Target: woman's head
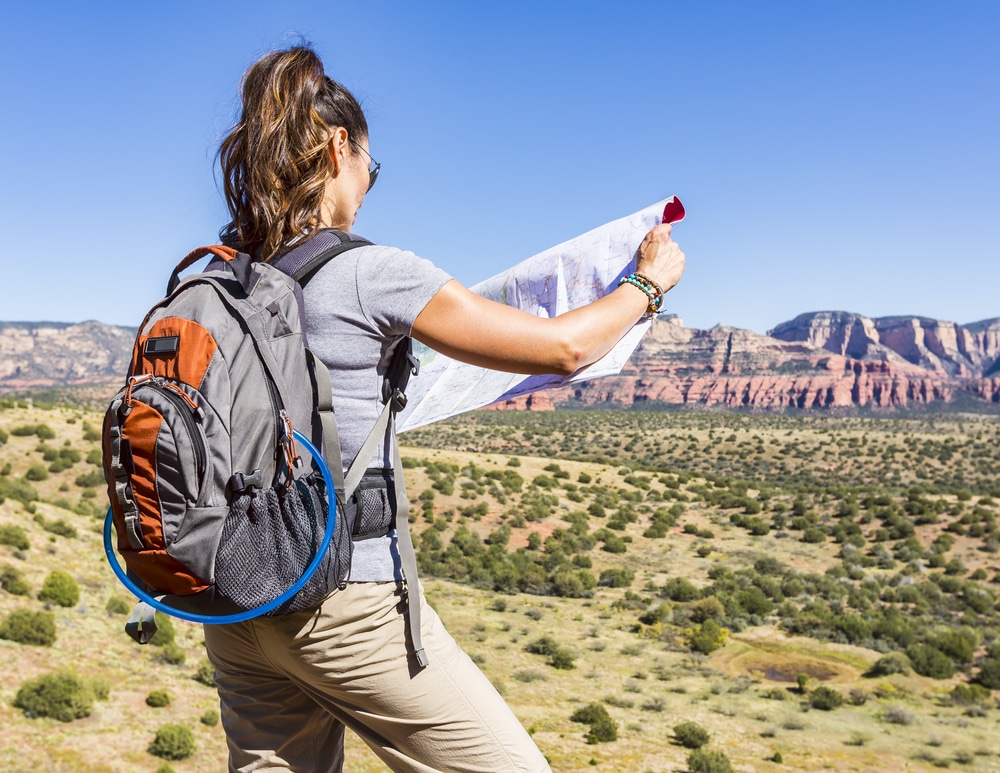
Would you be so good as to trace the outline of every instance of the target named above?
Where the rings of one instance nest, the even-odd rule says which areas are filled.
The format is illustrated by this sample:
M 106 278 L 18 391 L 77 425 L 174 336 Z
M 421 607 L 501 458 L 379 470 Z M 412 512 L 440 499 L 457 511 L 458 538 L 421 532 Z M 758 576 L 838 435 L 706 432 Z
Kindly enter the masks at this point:
M 365 182 L 368 174 L 368 126 L 362 110 L 351 92 L 325 75 L 321 59 L 310 48 L 298 46 L 266 55 L 253 64 L 244 75 L 241 88 L 242 106 L 241 118 L 221 144 L 219 152 L 226 200 L 232 220 L 219 233 L 224 242 L 265 260 L 275 255 L 288 243 L 326 225 L 349 227 L 364 195 L 359 169 L 363 168 Z M 349 216 L 350 222 L 336 222 Z

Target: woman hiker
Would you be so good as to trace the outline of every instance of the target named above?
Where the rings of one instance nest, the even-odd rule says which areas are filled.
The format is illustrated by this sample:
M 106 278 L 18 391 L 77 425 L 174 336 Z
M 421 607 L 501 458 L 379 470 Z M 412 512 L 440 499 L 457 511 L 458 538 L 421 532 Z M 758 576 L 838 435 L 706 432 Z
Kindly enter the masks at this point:
M 548 771 L 549 765 L 496 690 L 444 628 L 436 613 L 420 598 L 419 632 L 428 665 L 417 663 L 407 628 L 405 589 L 394 529 L 355 538 L 348 580 L 314 609 L 227 625 L 205 626 L 205 641 L 215 670 L 232 770 L 342 771 L 345 727 L 353 730 L 393 771 Z M 453 358 L 488 368 L 526 374 L 570 374 L 603 356 L 680 279 L 686 261 L 666 224 L 649 231 L 638 249 L 635 283 L 625 283 L 591 304 L 553 318 L 540 318 L 477 296 L 427 260 L 397 248 L 375 245 L 353 248 L 325 264 L 304 288 L 305 328 L 312 351 L 329 368 L 345 466 L 352 462 L 381 408 L 379 384 L 396 343 L 408 335 Z M 321 59 L 308 47 L 298 46 L 265 55 L 248 69 L 242 83 L 242 115 L 219 149 L 230 221 L 222 230 L 222 241 L 263 261 L 270 261 L 324 229 L 350 230 L 380 168 L 372 159 L 366 118 L 353 94 L 325 75 Z M 392 468 L 391 438 L 374 456 L 368 467 Z

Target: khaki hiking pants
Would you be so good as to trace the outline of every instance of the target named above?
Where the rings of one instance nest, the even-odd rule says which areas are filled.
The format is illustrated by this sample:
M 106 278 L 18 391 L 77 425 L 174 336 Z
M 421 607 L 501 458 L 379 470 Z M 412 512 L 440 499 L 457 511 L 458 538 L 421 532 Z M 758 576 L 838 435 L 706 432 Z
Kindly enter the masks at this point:
M 543 756 L 493 686 L 445 630 L 435 611 L 421 598 L 422 640 L 431 664 L 421 670 L 409 654 L 404 622 L 405 603 L 399 584 L 391 583 L 352 583 L 330 595 L 320 608 L 274 618 L 264 617 L 233 625 L 205 625 L 205 640 L 215 672 L 230 755 L 229 771 L 294 771 L 298 773 L 339 773 L 343 770 L 345 725 L 363 739 L 391 770 L 427 773 L 438 771 L 497 773 L 520 771 L 539 773 L 550 770 Z

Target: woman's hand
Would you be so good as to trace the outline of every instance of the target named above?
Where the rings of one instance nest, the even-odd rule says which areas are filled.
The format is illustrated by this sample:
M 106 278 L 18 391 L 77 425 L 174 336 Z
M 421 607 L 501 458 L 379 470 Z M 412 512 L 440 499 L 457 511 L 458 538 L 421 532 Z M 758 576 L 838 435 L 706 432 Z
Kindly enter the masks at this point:
M 686 259 L 684 254 L 671 237 L 672 225 L 663 223 L 648 232 L 637 251 L 636 270 L 661 286 L 665 293 L 678 283 L 684 271 Z

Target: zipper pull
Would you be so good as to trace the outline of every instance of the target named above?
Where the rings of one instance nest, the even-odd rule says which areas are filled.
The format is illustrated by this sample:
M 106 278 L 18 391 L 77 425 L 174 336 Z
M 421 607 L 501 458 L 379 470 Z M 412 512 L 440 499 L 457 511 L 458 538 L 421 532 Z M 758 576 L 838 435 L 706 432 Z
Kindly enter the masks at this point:
M 135 387 L 153 378 L 153 374 L 142 374 L 138 376 L 133 376 L 129 378 L 127 384 L 123 400 L 123 404 L 126 408 L 126 412 L 131 409 L 132 399 L 132 393 Z
M 284 452 L 287 465 L 289 469 L 299 469 L 302 465 L 302 460 L 298 454 L 293 435 L 293 425 L 290 418 L 284 409 L 280 410 L 281 428 L 281 435 L 279 438 L 279 443 Z
M 204 416 L 203 411 L 186 392 L 177 385 L 170 382 L 164 382 L 161 386 L 172 391 L 182 398 L 190 408 L 194 416 L 200 423 Z

